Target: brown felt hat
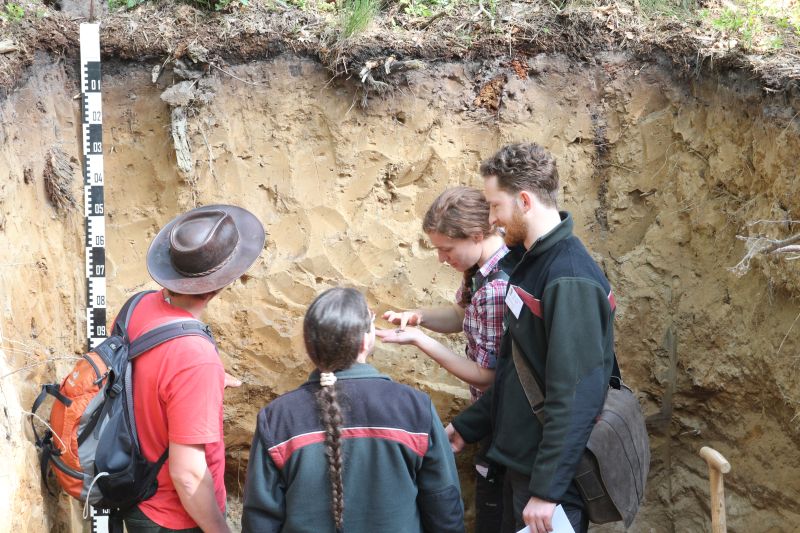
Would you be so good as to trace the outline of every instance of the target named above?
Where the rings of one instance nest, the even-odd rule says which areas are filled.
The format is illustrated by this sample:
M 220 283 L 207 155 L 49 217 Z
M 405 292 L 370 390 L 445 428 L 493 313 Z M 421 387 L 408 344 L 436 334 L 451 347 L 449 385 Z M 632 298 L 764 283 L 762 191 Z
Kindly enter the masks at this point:
M 175 218 L 162 228 L 151 243 L 147 256 L 147 265 L 150 275 L 160 285 L 178 294 L 202 294 L 223 288 L 245 273 L 257 258 L 263 248 L 266 236 L 263 226 L 253 214 L 243 208 L 227 205 L 211 205 L 194 209 Z

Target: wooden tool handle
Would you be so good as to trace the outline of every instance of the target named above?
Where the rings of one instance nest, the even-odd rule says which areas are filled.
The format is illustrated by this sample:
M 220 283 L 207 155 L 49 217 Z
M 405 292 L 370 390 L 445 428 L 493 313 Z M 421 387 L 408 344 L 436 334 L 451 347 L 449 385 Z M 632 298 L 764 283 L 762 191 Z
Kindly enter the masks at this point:
M 707 447 L 702 447 L 699 453 L 706 461 L 710 467 L 715 469 L 724 474 L 729 473 L 731 468 L 730 463 L 720 453 L 713 449 L 706 446 Z
M 699 453 L 707 462 L 709 469 L 711 505 L 712 533 L 727 533 L 727 528 L 723 475 L 729 472 L 731 468 L 730 463 L 717 451 L 709 447 L 702 447 Z

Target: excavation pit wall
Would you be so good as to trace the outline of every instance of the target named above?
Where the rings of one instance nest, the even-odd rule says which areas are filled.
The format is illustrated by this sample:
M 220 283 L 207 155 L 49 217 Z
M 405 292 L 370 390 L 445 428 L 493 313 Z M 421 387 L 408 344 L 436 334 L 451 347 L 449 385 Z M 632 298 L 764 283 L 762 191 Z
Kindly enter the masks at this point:
M 798 262 L 756 258 L 742 277 L 729 271 L 746 253 L 739 236 L 756 232 L 750 221 L 800 219 L 794 157 L 800 147 L 795 102 L 783 95 L 765 96 L 755 84 L 734 73 L 705 78 L 682 79 L 657 60 L 643 62 L 608 53 L 588 66 L 557 56 L 532 57 L 521 71 L 491 63 L 448 63 L 409 73 L 401 87 L 360 107 L 362 95 L 350 81 L 334 81 L 315 61 L 291 56 L 214 71 L 204 85 L 210 97 L 186 108 L 190 172 L 179 171 L 172 134 L 173 110 L 159 96 L 176 80 L 169 71 L 152 83 L 152 65 L 106 62 L 103 83 L 108 292 L 111 316 L 134 291 L 155 287 L 144 268 L 147 246 L 160 227 L 178 213 L 198 205 L 233 202 L 258 214 L 269 234 L 264 251 L 249 273 L 213 302 L 206 317 L 214 329 L 226 369 L 243 380 L 243 387 L 226 391 L 225 422 L 230 521 L 238 524 L 249 447 L 258 408 L 303 382 L 311 367 L 302 349 L 301 322 L 306 305 L 323 289 L 343 283 L 362 290 L 375 312 L 451 302 L 460 276 L 439 263 L 420 230 L 422 214 L 438 193 L 452 185 L 482 186 L 477 164 L 507 142 L 536 141 L 556 154 L 562 180 L 561 205 L 575 217 L 575 229 L 609 277 L 617 298 L 617 350 L 624 377 L 638 393 L 649 422 L 653 457 L 646 504 L 631 531 L 706 531 L 710 529 L 707 467 L 696 451 L 708 444 L 723 453 L 734 467 L 725 480 L 730 531 L 792 531 L 800 521 L 798 382 Z M 63 497 L 50 497 L 41 482 L 26 412 L 42 384 L 66 373 L 84 343 L 84 276 L 79 93 L 72 67 L 42 55 L 0 107 L 0 245 L 4 251 L 0 274 L 2 356 L 0 362 L 4 438 L 0 442 L 5 510 L 0 512 L 0 530 L 80 531 L 79 511 Z M 385 374 L 429 392 L 445 422 L 468 403 L 468 389 L 412 348 L 378 346 L 372 362 Z M 73 158 L 75 208 L 55 209 L 45 185 L 45 163 L 56 148 Z M 499 76 L 500 110 L 475 105 L 480 88 Z M 473 511 L 469 460 L 459 460 L 469 514 Z M 787 235 L 788 227 L 769 225 L 775 236 Z M 461 351 L 459 336 L 442 338 Z

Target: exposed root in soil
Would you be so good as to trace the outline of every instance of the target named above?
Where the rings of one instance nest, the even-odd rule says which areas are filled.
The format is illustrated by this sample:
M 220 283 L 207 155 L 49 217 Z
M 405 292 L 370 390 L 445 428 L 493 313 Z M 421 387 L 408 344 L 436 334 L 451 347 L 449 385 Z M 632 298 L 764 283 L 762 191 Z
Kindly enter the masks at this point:
M 177 164 L 178 168 L 186 175 L 190 175 L 193 170 L 193 160 L 187 131 L 188 127 L 186 113 L 183 107 L 179 106 L 173 108 L 171 114 L 171 131 L 174 144 Z
M 741 277 L 749 271 L 751 262 L 756 256 L 782 256 L 783 260 L 790 261 L 800 259 L 800 233 L 784 238 L 772 238 L 761 234 L 753 236 L 736 236 L 740 240 L 745 241 L 746 253 L 739 263 L 728 270 Z M 800 223 L 800 221 L 758 221 L 749 225 L 760 223 L 767 223 L 780 224 L 785 226 Z
M 397 74 L 415 70 L 420 70 L 425 68 L 425 63 L 418 60 L 399 61 L 392 55 L 384 59 L 371 59 L 366 61 L 359 72 L 358 76 L 363 88 L 363 95 L 361 101 L 361 107 L 367 107 L 368 97 L 372 94 L 376 94 L 380 95 L 391 91 L 394 85 L 399 84 Z
M 74 169 L 73 165 L 77 165 L 78 161 L 68 156 L 58 147 L 53 147 L 48 153 L 43 174 L 44 186 L 50 201 L 57 210 L 62 213 L 74 208 L 78 205 L 72 192 L 74 181 Z

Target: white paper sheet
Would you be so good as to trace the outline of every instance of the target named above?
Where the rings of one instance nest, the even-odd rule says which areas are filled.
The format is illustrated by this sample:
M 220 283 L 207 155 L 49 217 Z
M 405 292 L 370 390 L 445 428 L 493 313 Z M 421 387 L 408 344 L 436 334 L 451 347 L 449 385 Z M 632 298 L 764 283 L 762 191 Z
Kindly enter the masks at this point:
M 552 518 L 552 526 L 553 528 L 552 533 L 575 533 L 573 528 L 566 515 L 561 505 L 557 505 Z M 530 533 L 530 529 L 527 525 L 526 527 L 516 533 Z

